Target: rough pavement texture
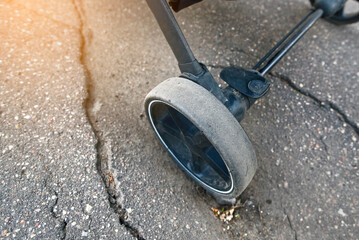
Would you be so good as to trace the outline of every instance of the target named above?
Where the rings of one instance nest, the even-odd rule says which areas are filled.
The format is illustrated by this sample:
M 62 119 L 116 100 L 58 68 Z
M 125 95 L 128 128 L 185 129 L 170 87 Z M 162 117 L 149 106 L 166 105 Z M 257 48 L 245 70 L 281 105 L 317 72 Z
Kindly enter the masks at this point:
M 131 233 L 142 239 L 359 239 L 359 187 L 358 101 L 359 79 L 358 64 L 359 48 L 358 44 L 359 24 L 339 28 L 321 20 L 268 76 L 273 85 L 269 94 L 252 107 L 242 123 L 256 149 L 259 167 L 253 181 L 240 198 L 244 204 L 236 212 L 240 217 L 225 225 L 215 218 L 209 208 L 216 207 L 216 203 L 178 169 L 157 141 L 143 113 L 142 102 L 147 92 L 163 80 L 178 75 L 176 62 L 155 21 L 144 1 L 107 0 L 97 1 L 24 1 L 5 2 L 1 4 L 1 29 L 0 76 L 1 145 L 0 237 L 7 238 L 95 238 L 131 238 Z M 307 1 L 258 1 L 221 1 L 207 0 L 176 15 L 198 59 L 207 64 L 216 78 L 222 68 L 231 64 L 249 68 L 292 26 L 310 9 Z
M 142 238 L 149 239 L 196 239 L 200 238 L 209 239 L 226 239 L 221 226 L 210 211 L 208 201 L 214 204 L 213 200 L 208 197 L 198 187 L 188 180 L 174 163 L 169 161 L 167 154 L 156 140 L 144 116 L 143 107 L 143 100 L 149 89 L 170 76 L 176 74 L 176 62 L 163 41 L 163 37 L 147 7 L 144 2 L 120 1 L 83 1 L 82 12 L 84 25 L 85 47 L 85 62 L 90 74 L 90 92 L 91 102 L 88 108 L 92 123 L 100 140 L 98 148 L 105 178 L 117 207 L 124 212 L 127 224 L 137 230 Z M 157 65 L 167 66 L 160 68 L 154 67 Z M 112 178 L 116 181 L 111 184 Z M 157 58 L 164 55 L 162 59 Z
M 0 3 L 0 43 L 1 47 L 0 66 L 0 147 L 1 151 L 0 164 L 0 239 L 131 239 L 131 234 L 119 223 L 119 218 L 110 207 L 106 190 L 96 167 L 96 139 L 87 118 L 83 105 L 87 95 L 84 70 L 80 60 L 81 35 L 79 31 L 79 19 L 72 2 L 44 1 L 13 1 Z

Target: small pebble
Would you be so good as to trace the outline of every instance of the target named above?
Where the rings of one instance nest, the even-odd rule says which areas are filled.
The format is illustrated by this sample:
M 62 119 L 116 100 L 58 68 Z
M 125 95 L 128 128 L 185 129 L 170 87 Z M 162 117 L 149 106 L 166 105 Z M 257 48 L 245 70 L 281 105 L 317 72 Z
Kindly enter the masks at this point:
M 85 211 L 89 213 L 90 211 L 91 213 L 92 207 L 92 206 L 88 204 L 86 204 Z
M 348 214 L 344 213 L 343 209 L 339 209 L 338 212 L 338 214 L 342 216 L 342 217 L 346 217 L 347 215 Z

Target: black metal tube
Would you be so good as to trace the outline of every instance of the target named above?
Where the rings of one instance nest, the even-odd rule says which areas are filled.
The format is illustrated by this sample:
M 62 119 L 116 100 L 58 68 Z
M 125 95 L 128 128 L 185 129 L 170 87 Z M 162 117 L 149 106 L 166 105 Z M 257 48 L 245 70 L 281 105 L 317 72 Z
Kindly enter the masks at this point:
M 175 56 L 178 62 L 180 69 L 182 73 L 190 73 L 196 76 L 200 74 L 204 71 L 202 67 L 195 58 L 175 18 L 166 0 L 147 0 L 147 3 L 155 17 L 163 33 Z
M 301 38 L 313 25 L 323 14 L 323 10 L 319 9 L 317 9 L 311 16 L 307 22 L 295 33 L 293 37 L 291 37 L 283 47 L 277 51 L 277 53 L 268 61 L 266 65 L 259 70 L 259 72 L 263 75 L 265 74 L 273 68 L 283 57 Z
M 293 33 L 312 15 L 312 14 L 314 11 L 315 10 L 311 10 L 297 25 L 293 28 L 273 47 L 260 61 L 251 69 L 256 70 L 275 52 Z

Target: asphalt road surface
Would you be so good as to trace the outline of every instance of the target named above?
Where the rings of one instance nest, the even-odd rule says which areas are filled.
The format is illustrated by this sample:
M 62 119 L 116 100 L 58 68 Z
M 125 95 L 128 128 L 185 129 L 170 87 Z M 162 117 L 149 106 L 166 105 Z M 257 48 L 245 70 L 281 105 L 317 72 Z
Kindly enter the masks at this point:
M 165 79 L 179 75 L 176 61 L 145 1 L 115 0 L 77 0 L 73 1 L 41 0 L 15 0 L 0 2 L 0 239 L 298 239 L 359 239 L 359 93 L 359 24 L 338 27 L 321 19 L 268 76 L 272 85 L 270 92 L 250 109 L 242 123 L 255 148 L 259 166 L 254 179 L 240 197 L 241 204 L 235 211 L 235 217 L 230 223 L 224 223 L 214 215 L 210 208 L 219 208 L 215 201 L 182 172 L 170 158 L 156 139 L 144 114 L 143 99 L 150 90 Z M 310 10 L 309 0 L 228 1 L 208 0 L 175 14 L 198 60 L 206 64 L 217 79 L 221 68 L 232 65 L 249 68 Z

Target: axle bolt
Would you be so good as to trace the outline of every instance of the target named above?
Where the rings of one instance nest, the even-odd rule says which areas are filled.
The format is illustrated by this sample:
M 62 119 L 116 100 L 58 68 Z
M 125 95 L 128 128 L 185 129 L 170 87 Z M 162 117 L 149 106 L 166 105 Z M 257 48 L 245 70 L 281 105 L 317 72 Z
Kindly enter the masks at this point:
M 267 84 L 261 80 L 255 79 L 256 80 L 251 80 L 248 84 L 248 89 L 257 94 L 261 94 L 266 90 L 267 86 Z

